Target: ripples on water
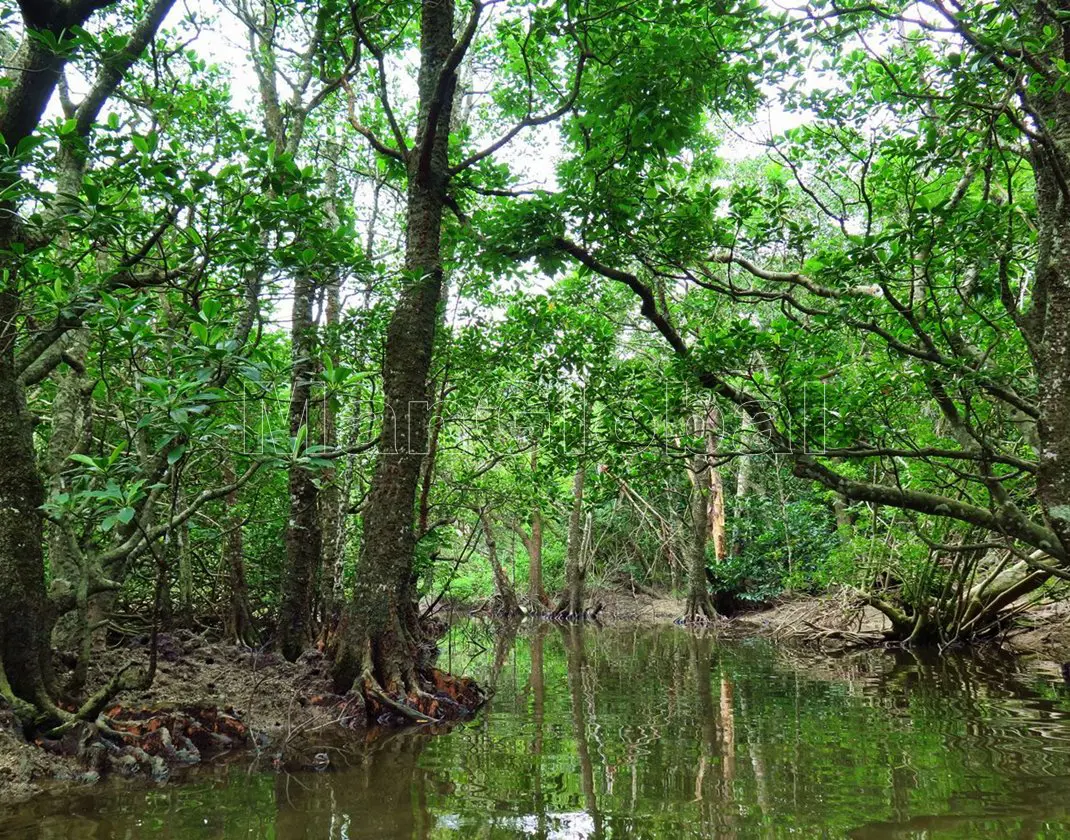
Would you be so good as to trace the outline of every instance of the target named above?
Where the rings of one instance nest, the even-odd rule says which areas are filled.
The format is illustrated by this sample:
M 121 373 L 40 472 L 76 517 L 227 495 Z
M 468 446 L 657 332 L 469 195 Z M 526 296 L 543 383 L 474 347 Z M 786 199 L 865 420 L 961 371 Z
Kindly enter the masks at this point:
M 361 838 L 737 838 L 1070 837 L 1070 691 L 1058 680 L 1028 672 L 1012 660 L 971 658 L 922 659 L 905 653 L 872 653 L 832 659 L 777 647 L 765 641 L 725 641 L 672 628 L 527 627 L 514 637 L 483 624 L 455 628 L 443 650 L 443 664 L 473 674 L 496 692 L 478 720 L 440 736 L 418 731 L 392 733 L 367 746 L 331 747 L 332 771 L 294 775 L 252 773 L 241 763 L 202 769 L 188 783 L 157 788 L 117 780 L 74 796 L 42 799 L 0 816 L 0 839 L 69 840 L 116 838 L 242 838 L 350 840 Z

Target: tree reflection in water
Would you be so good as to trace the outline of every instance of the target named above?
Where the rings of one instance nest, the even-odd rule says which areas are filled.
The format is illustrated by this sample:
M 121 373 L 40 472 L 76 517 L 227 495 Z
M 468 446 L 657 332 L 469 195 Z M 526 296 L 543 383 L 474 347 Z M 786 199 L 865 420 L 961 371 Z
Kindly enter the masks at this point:
M 496 690 L 480 716 L 441 735 L 415 729 L 356 744 L 307 744 L 332 756 L 326 772 L 276 776 L 249 770 L 246 756 L 224 768 L 204 768 L 187 784 L 155 788 L 119 781 L 71 796 L 43 799 L 0 815 L 0 840 L 68 840 L 159 837 L 174 840 L 425 838 L 642 838 L 915 837 L 1070 837 L 1070 694 L 1056 672 L 1040 676 L 1011 659 L 876 652 L 833 658 L 756 640 L 730 640 L 674 628 L 610 628 L 525 624 L 516 635 L 489 626 L 457 628 L 445 645 L 456 670 L 465 670 Z

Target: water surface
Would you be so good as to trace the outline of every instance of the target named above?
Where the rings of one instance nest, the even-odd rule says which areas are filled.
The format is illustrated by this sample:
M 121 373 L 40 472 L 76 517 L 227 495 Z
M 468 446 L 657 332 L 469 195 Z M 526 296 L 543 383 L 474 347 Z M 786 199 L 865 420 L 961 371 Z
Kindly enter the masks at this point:
M 279 775 L 250 771 L 246 761 L 201 770 L 185 784 L 159 787 L 116 780 L 72 796 L 43 798 L 0 815 L 0 839 L 101 840 L 105 838 L 242 838 L 352 840 L 359 838 L 821 838 L 1070 838 L 1070 691 L 1059 682 L 998 657 L 922 660 L 906 653 L 875 653 L 832 659 L 776 646 L 766 640 L 728 641 L 672 628 L 527 627 L 514 637 L 481 624 L 455 628 L 444 647 L 443 664 L 473 674 L 496 692 L 478 719 L 441 736 L 415 731 L 391 734 L 371 744 L 329 748 L 330 771 Z

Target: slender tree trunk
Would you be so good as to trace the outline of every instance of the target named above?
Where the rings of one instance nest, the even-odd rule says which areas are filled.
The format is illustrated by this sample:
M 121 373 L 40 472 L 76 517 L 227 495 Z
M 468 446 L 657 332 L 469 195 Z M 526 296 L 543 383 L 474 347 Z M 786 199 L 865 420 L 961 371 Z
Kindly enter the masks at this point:
M 244 561 L 243 520 L 238 504 L 238 490 L 226 495 L 224 524 L 225 532 L 223 551 L 225 576 L 227 592 L 227 609 L 225 621 L 225 630 L 228 638 L 238 644 L 254 646 L 259 642 L 249 603 Z M 236 476 L 232 459 L 228 457 L 223 461 L 222 477 L 225 484 L 234 484 Z
M 51 495 L 69 491 L 64 473 L 70 455 L 84 449 L 85 434 L 89 419 L 88 399 L 84 387 L 84 365 L 88 348 L 88 337 L 85 330 L 72 331 L 65 343 L 69 361 L 67 370 L 57 377 L 56 394 L 53 400 L 51 430 L 47 460 L 48 490 Z M 53 644 L 60 650 L 75 651 L 79 658 L 66 690 L 73 694 L 80 693 L 88 673 L 88 657 L 91 644 L 87 599 L 77 598 L 77 607 L 57 622 L 53 632 Z M 47 529 L 48 558 L 52 581 L 52 591 L 77 591 L 83 584 L 84 570 L 70 534 L 62 525 L 52 524 Z
M 735 489 L 734 517 L 733 522 L 731 544 L 731 552 L 734 557 L 740 555 L 743 549 L 740 526 L 743 504 L 748 497 L 754 492 L 754 455 L 744 455 L 737 459 L 736 463 L 737 467 Z M 745 449 L 749 446 L 754 438 L 752 418 L 744 412 L 741 416 L 740 443 L 740 448 Z
M 689 549 L 688 587 L 684 619 L 688 622 L 704 620 L 717 617 L 709 594 L 706 573 L 706 556 L 709 533 L 710 512 L 708 462 L 703 454 L 695 454 L 690 469 L 691 490 L 690 497 L 690 527 L 692 534 Z
M 313 470 L 294 465 L 289 472 L 289 496 L 290 510 L 285 536 L 286 554 L 278 631 L 279 649 L 286 659 L 294 662 L 312 640 L 313 612 L 315 588 L 321 560 L 322 537 L 318 511 L 318 490 Z M 292 374 L 289 410 L 289 427 L 291 438 L 296 438 L 304 428 L 306 446 L 316 432 L 312 408 L 312 382 L 316 369 L 314 354 L 316 345 L 313 313 L 316 289 L 314 281 L 309 276 L 299 276 L 295 285 L 291 338 L 292 346 Z
M 583 497 L 586 469 L 581 461 L 574 475 L 572 491 L 573 503 L 569 521 L 566 561 L 566 589 L 557 606 L 556 613 L 569 617 L 577 618 L 582 617 L 584 609 L 584 584 L 585 570 L 583 566 L 583 536 L 582 529 Z
M 174 550 L 177 556 L 179 591 L 179 624 L 183 627 L 191 627 L 194 619 L 193 610 L 193 573 L 188 520 L 175 528 Z
M 495 589 L 494 604 L 492 610 L 495 615 L 502 617 L 510 617 L 520 615 L 521 611 L 514 588 L 499 560 L 493 526 L 489 514 L 482 512 L 480 516 L 488 557 L 495 578 Z
M 715 466 L 719 444 L 718 429 L 720 422 L 720 416 L 717 408 L 714 404 L 707 413 L 705 433 L 709 490 L 708 509 L 708 527 L 709 539 L 713 544 L 716 561 L 721 562 L 727 558 L 727 545 L 725 500 L 723 480 L 719 469 Z
M 321 572 L 324 576 L 323 590 L 324 602 L 324 625 L 322 635 L 325 641 L 334 633 L 341 615 L 342 601 L 340 587 L 340 578 L 344 565 L 346 531 L 342 471 L 335 467 L 321 472 L 321 489 L 319 495 L 319 514 L 322 544 Z M 340 361 L 337 349 L 339 338 L 337 334 L 341 316 L 341 297 L 340 278 L 335 276 L 327 286 L 325 313 L 326 340 L 330 343 L 332 364 L 337 368 Z M 339 436 L 335 405 L 335 399 L 325 387 L 322 392 L 320 415 L 323 445 L 334 448 L 338 445 Z M 336 197 L 338 191 L 337 148 L 331 145 L 328 154 L 330 165 L 325 177 L 325 190 L 328 196 L 327 214 L 335 228 L 339 225 Z
M 530 518 L 530 535 L 524 542 L 529 558 L 529 598 L 532 603 L 549 607 L 549 601 L 545 591 L 542 567 L 543 533 L 542 510 L 537 501 L 532 508 Z M 531 461 L 531 471 L 533 476 L 537 476 L 538 466 L 538 451 L 537 447 L 532 450 Z
M 423 464 L 419 504 L 417 539 L 422 538 L 428 532 L 430 513 L 430 500 L 439 445 L 439 439 L 444 423 L 444 407 L 448 385 L 448 366 L 442 375 L 442 380 L 435 406 L 427 454 Z
M 529 556 L 529 597 L 532 603 L 547 606 L 549 602 L 544 588 L 542 566 L 543 540 L 542 510 L 537 505 L 532 509 L 531 516 L 530 535 L 524 544 Z

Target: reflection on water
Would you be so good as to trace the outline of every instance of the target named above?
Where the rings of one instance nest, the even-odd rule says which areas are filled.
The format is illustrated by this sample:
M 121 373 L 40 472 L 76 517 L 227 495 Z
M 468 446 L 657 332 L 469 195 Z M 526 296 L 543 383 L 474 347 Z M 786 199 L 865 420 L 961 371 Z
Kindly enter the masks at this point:
M 524 627 L 518 635 L 475 624 L 455 628 L 444 653 L 454 670 L 470 672 L 496 691 L 480 718 L 443 736 L 417 731 L 393 733 L 370 744 L 333 748 L 331 772 L 279 776 L 251 772 L 240 763 L 202 771 L 187 784 L 154 788 L 116 781 L 75 796 L 41 800 L 0 816 L 0 839 L 67 840 L 94 838 L 244 838 L 354 840 L 361 838 L 565 838 L 984 837 L 1051 838 L 1070 836 L 1070 694 L 1061 683 L 1031 674 L 1009 659 L 923 659 L 904 653 L 873 653 L 835 660 L 782 649 L 762 640 L 726 641 L 673 628 Z

